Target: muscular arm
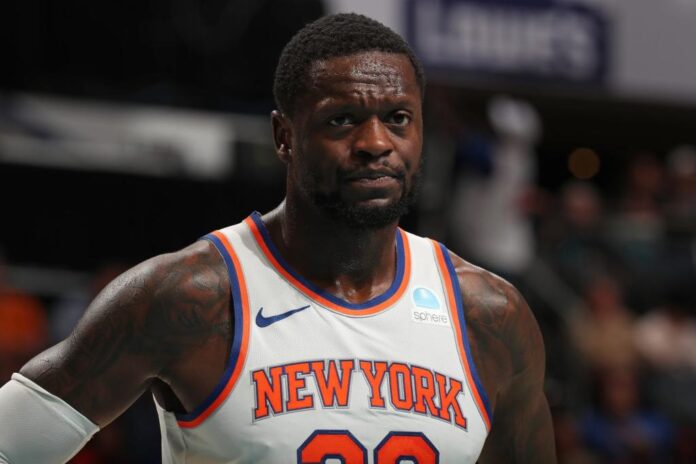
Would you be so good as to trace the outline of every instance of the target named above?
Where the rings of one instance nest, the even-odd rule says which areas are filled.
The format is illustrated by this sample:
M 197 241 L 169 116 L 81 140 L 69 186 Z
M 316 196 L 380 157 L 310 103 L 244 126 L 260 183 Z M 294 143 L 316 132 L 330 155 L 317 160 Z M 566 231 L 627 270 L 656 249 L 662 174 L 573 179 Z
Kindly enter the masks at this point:
M 22 368 L 20 373 L 68 403 L 100 427 L 108 424 L 125 410 L 157 379 L 174 384 L 187 375 L 187 370 L 196 369 L 191 356 L 224 345 L 230 334 L 230 323 L 227 305 L 229 294 L 225 271 L 219 256 L 207 242 L 199 242 L 177 253 L 156 257 L 128 271 L 109 284 L 92 303 L 69 338 L 35 357 Z M 225 361 L 224 356 L 218 361 L 221 372 Z
M 513 289 L 510 292 L 510 304 L 516 306 L 503 329 L 507 333 L 515 372 L 499 390 L 492 429 L 480 459 L 481 464 L 499 462 L 522 463 L 556 463 L 556 458 L 552 422 L 548 404 L 543 389 L 544 383 L 545 357 L 543 341 L 536 322 L 529 308 L 517 291 Z
M 465 303 L 468 329 L 474 352 L 474 358 L 486 390 L 493 405 L 492 427 L 479 459 L 479 463 L 556 463 L 553 429 L 549 408 L 544 392 L 545 355 L 543 340 L 536 321 L 530 309 L 518 291 L 506 281 L 475 267 L 453 255 Z

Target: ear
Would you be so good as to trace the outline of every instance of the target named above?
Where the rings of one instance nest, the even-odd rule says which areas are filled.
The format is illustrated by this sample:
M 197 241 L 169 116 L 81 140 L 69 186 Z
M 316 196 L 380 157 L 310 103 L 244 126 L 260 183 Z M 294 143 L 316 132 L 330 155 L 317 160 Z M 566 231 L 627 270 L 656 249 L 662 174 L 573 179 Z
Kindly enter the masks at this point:
M 277 110 L 271 112 L 271 120 L 273 133 L 273 137 L 276 153 L 280 160 L 284 163 L 290 162 L 292 155 L 292 126 L 289 118 L 284 114 Z

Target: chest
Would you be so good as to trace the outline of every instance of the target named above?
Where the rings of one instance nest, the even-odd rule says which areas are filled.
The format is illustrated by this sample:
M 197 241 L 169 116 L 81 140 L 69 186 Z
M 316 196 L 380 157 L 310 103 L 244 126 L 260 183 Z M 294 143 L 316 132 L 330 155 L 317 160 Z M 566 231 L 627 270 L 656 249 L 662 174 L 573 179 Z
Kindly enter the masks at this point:
M 213 394 L 191 413 L 173 417 L 162 411 L 164 424 L 170 424 L 162 434 L 171 449 L 177 449 L 177 440 L 185 443 L 188 462 L 315 462 L 331 456 L 349 462 L 381 462 L 378 453 L 387 452 L 389 456 L 415 456 L 419 462 L 436 462 L 430 459 L 440 455 L 442 462 L 476 462 L 488 430 L 467 342 L 462 315 L 434 257 L 434 245 L 424 240 L 403 244 L 404 255 L 392 286 L 381 296 L 363 304 L 349 305 L 306 285 L 268 259 L 248 236 L 230 234 L 236 265 L 230 269 L 235 327 L 227 367 Z
M 363 453 L 368 462 L 376 458 L 374 452 L 385 449 L 400 453 L 408 450 L 429 463 L 428 456 L 449 457 L 448 462 L 475 462 L 487 433 L 470 388 L 457 346 L 455 329 L 445 305 L 439 311 L 440 323 L 425 322 L 415 317 L 411 298 L 402 298 L 384 311 L 366 317 L 351 317 L 323 307 L 300 293 L 276 289 L 271 292 L 250 292 L 243 315 L 242 344 L 232 350 L 238 361 L 222 391 L 231 385 L 228 396 L 201 424 L 182 428 L 190 456 L 223 462 L 268 462 L 285 462 L 288 456 L 332 455 L 346 459 Z

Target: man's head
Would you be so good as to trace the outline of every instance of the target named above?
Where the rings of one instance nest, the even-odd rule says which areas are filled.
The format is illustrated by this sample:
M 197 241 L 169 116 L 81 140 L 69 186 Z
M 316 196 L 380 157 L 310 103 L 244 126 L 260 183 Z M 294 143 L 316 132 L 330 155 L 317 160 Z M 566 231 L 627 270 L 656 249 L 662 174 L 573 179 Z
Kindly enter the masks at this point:
M 340 57 L 368 51 L 379 51 L 407 56 L 414 70 L 422 98 L 425 85 L 425 79 L 422 66 L 409 46 L 401 36 L 379 22 L 365 16 L 353 13 L 344 13 L 323 17 L 307 25 L 297 33 L 283 49 L 275 73 L 273 92 L 277 107 L 283 114 L 292 117 L 295 109 L 296 98 L 307 91 L 312 65 L 316 62 L 336 57 Z
M 285 48 L 278 64 L 274 89 L 279 110 L 273 112 L 272 118 L 277 154 L 288 166 L 287 201 L 317 209 L 330 218 L 354 228 L 375 228 L 394 223 L 406 212 L 413 199 L 419 173 L 422 144 L 422 120 L 421 109 L 424 80 L 421 68 L 407 44 L 395 33 L 374 20 L 356 14 L 343 14 L 323 18 L 307 26 L 297 34 Z

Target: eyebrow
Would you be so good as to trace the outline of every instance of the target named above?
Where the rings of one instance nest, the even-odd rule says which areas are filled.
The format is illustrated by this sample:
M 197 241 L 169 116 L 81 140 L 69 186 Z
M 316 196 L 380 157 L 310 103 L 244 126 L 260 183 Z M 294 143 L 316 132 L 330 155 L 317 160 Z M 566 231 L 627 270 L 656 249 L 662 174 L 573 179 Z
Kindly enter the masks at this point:
M 360 98 L 353 98 L 345 99 L 342 97 L 340 102 L 333 96 L 325 96 L 316 103 L 316 112 L 321 114 L 328 113 L 345 111 L 357 109 L 363 109 L 367 107 L 365 103 L 366 99 Z M 414 97 L 404 94 L 405 95 L 388 96 L 379 98 L 377 104 L 377 108 L 386 107 L 396 109 L 400 108 L 411 111 L 415 111 L 417 104 Z

